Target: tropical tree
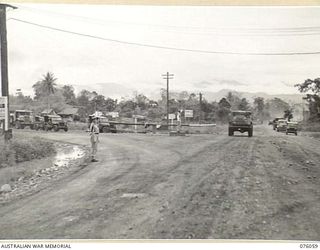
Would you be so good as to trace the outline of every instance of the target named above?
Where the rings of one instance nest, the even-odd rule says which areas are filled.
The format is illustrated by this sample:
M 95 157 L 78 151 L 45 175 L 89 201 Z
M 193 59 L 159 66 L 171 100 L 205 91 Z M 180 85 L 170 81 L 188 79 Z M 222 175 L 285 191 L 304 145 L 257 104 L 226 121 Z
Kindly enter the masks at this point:
M 303 99 L 307 101 L 309 105 L 310 117 L 311 120 L 320 120 L 320 78 L 317 78 L 313 80 L 309 79 L 305 80 L 302 84 L 297 84 L 294 86 L 299 88 L 297 89 L 302 93 L 306 93 L 306 95 Z
M 293 117 L 293 110 L 290 108 L 284 111 L 284 118 L 288 119 L 289 122 Z
M 76 99 L 74 91 L 74 87 L 71 85 L 64 85 L 62 88 L 62 93 L 64 97 L 67 104 L 71 105 L 75 105 L 76 103 Z
M 57 78 L 55 78 L 54 74 L 50 72 L 47 72 L 40 81 L 37 82 L 32 86 L 35 92 L 35 96 L 34 99 L 38 101 L 39 101 L 40 104 L 45 103 L 48 109 L 50 108 L 50 96 L 54 94 L 56 92 L 57 88 L 56 89 L 57 83 L 56 85 Z
M 219 102 L 218 105 L 218 109 L 216 111 L 216 115 L 222 123 L 224 123 L 228 121 L 228 116 L 230 112 L 231 105 L 227 100 L 226 98 L 222 98 Z
M 290 107 L 290 105 L 286 102 L 279 98 L 274 98 L 272 99 L 267 101 L 266 104 L 266 109 L 269 113 L 271 115 L 274 117 L 279 117 L 283 116 L 284 111 L 289 109 Z
M 50 72 L 47 72 L 40 81 L 37 82 L 32 86 L 35 92 L 35 99 L 38 100 L 44 97 L 47 97 L 55 92 L 57 84 L 56 85 L 57 78 L 55 78 L 54 74 Z
M 229 92 L 228 93 L 226 97 L 226 99 L 231 106 L 232 109 L 238 109 L 239 106 L 241 101 L 240 97 L 235 93 Z
M 249 102 L 245 99 L 247 98 L 242 98 L 238 106 L 238 109 L 241 110 L 242 110 L 246 111 L 250 109 Z
M 117 106 L 117 101 L 118 103 L 117 99 L 107 98 L 105 101 L 105 107 L 106 111 L 110 112 L 115 110 Z

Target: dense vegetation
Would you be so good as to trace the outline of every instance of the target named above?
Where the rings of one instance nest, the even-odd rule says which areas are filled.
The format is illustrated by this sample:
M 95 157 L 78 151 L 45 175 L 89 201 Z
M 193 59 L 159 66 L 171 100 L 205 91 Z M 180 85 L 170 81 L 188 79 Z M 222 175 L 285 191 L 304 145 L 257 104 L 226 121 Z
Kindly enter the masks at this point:
M 77 96 L 72 85 L 57 85 L 57 79 L 52 73 L 48 72 L 42 79 L 33 85 L 34 93 L 34 97 L 24 96 L 22 92 L 10 97 L 10 101 L 11 109 L 28 109 L 32 110 L 36 113 L 40 112 L 47 108 L 51 108 L 58 112 L 69 106 L 78 107 L 79 109 L 80 120 L 84 120 L 90 114 L 97 110 L 105 112 L 115 111 L 120 113 L 120 117 L 126 117 L 130 118 L 134 115 L 143 115 L 152 120 L 161 120 L 166 118 L 166 106 L 167 98 L 165 89 L 160 89 L 160 96 L 159 100 L 152 100 L 141 93 L 135 93 L 134 97 L 127 99 L 121 98 L 121 100 L 113 99 L 100 94 L 95 91 L 82 90 Z M 283 115 L 285 111 L 289 116 L 292 111 L 289 104 L 278 98 L 267 100 L 261 97 L 257 97 L 251 102 L 245 98 L 243 98 L 235 92 L 229 92 L 225 97 L 218 101 L 209 102 L 204 97 L 200 108 L 199 96 L 194 93 L 190 93 L 183 91 L 178 93 L 170 92 L 170 98 L 169 103 L 170 108 L 169 113 L 174 113 L 179 110 L 190 109 L 194 111 L 194 118 L 189 121 L 218 122 L 226 122 L 230 109 L 251 110 L 255 118 L 261 120 L 266 120 L 276 115 Z

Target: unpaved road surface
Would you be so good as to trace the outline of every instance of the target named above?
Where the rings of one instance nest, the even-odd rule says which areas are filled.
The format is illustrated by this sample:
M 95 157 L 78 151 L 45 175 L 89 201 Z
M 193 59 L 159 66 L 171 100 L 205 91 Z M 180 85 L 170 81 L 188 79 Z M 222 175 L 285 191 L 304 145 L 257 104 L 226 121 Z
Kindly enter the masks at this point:
M 270 127 L 256 126 L 252 138 L 241 136 L 227 137 L 227 128 L 220 135 L 192 135 L 185 137 L 171 137 L 162 135 L 114 134 L 102 134 L 98 157 L 100 161 L 81 168 L 63 179 L 56 181 L 53 185 L 30 196 L 0 206 L 0 239 L 64 239 L 68 238 L 139 239 L 164 239 L 168 238 L 181 239 L 195 238 L 200 239 L 243 239 L 320 240 L 320 141 L 309 137 L 289 135 L 274 132 Z M 82 132 L 40 134 L 46 138 L 85 145 L 89 143 L 88 135 Z

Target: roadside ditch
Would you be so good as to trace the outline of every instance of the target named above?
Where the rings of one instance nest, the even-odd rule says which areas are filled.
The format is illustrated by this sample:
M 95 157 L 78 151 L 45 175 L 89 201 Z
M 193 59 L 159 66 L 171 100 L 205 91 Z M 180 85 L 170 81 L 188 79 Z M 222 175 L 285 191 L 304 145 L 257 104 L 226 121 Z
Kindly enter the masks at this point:
M 89 148 L 85 146 L 55 142 L 54 145 L 57 153 L 53 156 L 40 159 L 36 159 L 19 163 L 9 167 L 4 168 L 0 168 L 0 204 L 6 203 L 19 198 L 33 194 L 51 185 L 56 181 L 67 175 L 77 171 L 80 167 L 88 164 L 89 154 Z

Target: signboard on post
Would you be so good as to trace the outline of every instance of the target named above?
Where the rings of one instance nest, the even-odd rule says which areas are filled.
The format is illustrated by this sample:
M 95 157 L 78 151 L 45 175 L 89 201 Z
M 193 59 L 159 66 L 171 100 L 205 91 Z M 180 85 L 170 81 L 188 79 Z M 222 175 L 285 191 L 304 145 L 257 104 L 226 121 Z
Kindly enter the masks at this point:
M 107 116 L 111 116 L 113 118 L 119 118 L 119 112 L 107 112 L 106 114 Z
M 169 120 L 173 120 L 177 118 L 176 117 L 174 113 L 170 114 L 169 115 Z
M 9 128 L 9 123 L 8 125 L 9 119 L 8 114 L 8 98 L 5 96 L 1 96 L 0 99 L 0 120 L 2 124 L 4 121 L 5 127 L 4 125 L 4 129 L 6 132 Z
M 185 110 L 184 113 L 185 118 L 189 118 L 187 117 L 192 118 L 193 116 L 193 110 Z

